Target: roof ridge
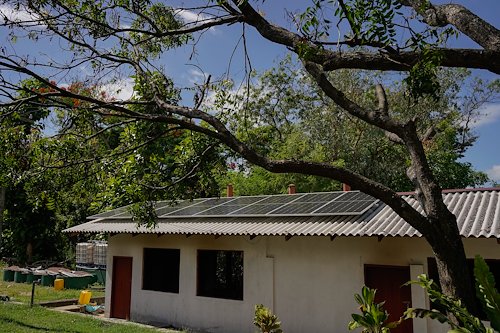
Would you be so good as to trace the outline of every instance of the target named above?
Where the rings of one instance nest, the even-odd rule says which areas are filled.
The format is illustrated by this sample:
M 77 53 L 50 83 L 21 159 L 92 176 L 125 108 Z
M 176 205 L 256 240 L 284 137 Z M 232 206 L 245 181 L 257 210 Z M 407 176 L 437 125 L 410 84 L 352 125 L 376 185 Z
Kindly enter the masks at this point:
M 483 187 L 481 188 L 473 188 L 453 189 L 444 189 L 443 188 L 442 193 L 453 193 L 472 192 L 477 192 L 496 191 L 500 191 L 500 187 Z M 402 195 L 414 195 L 416 191 L 407 191 L 403 192 L 397 192 L 397 194 Z

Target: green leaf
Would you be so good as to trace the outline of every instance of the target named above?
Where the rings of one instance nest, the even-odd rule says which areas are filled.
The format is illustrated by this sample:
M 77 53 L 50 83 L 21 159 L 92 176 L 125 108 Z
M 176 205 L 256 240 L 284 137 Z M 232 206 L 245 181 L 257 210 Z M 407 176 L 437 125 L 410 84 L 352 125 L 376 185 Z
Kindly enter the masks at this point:
M 500 332 L 500 295 L 495 287 L 495 282 L 493 274 L 490 271 L 484 259 L 477 255 L 474 261 L 474 272 L 476 283 L 476 294 L 480 301 L 491 323 L 492 328 Z

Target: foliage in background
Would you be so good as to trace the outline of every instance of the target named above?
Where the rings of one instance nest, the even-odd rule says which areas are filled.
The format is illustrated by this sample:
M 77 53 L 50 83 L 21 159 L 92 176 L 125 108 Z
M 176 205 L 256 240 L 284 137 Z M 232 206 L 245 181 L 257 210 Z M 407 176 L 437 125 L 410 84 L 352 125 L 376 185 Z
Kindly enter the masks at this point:
M 281 327 L 281 323 L 276 315 L 272 313 L 269 309 L 260 304 L 255 305 L 255 311 L 253 323 L 258 328 L 260 333 L 282 333 Z
M 0 252 L 2 256 L 15 257 L 22 262 L 51 258 L 59 260 L 67 248 L 63 237 L 60 233 L 61 227 L 57 220 L 54 208 L 54 201 L 46 195 L 46 190 L 44 186 L 36 187 L 30 187 L 30 181 L 24 176 L 35 168 L 36 163 L 33 152 L 35 144 L 42 138 L 44 127 L 43 123 L 49 115 L 49 110 L 41 105 L 37 106 L 27 104 L 17 108 L 2 111 L 10 112 L 10 117 L 0 119 L 0 187 L 5 188 L 5 200 L 1 223 Z M 23 84 L 23 91 L 18 95 L 21 99 L 29 96 L 31 92 L 45 89 L 44 85 L 34 80 L 25 80 Z M 35 192 L 38 198 L 33 201 L 31 197 Z
M 387 311 L 383 308 L 384 302 L 376 303 L 375 300 L 376 289 L 373 289 L 363 286 L 361 294 L 355 294 L 354 298 L 359 305 L 359 308 L 362 314 L 352 314 L 352 319 L 348 325 L 349 330 L 353 330 L 361 327 L 363 333 L 389 333 L 391 329 L 397 327 L 400 323 L 400 321 L 394 322 L 387 322 L 389 315 Z
M 326 97 L 311 80 L 291 59 L 287 58 L 280 62 L 277 67 L 254 77 L 256 83 L 249 89 L 249 96 L 240 93 L 218 95 L 215 103 L 221 107 L 221 117 L 226 119 L 237 136 L 260 152 L 276 159 L 293 159 L 329 163 L 355 171 L 399 191 L 411 191 L 414 186 L 406 175 L 410 160 L 405 148 L 391 141 L 384 131 L 346 114 L 342 109 Z M 428 97 L 421 97 L 415 102 L 408 101 L 408 92 L 404 86 L 396 84 L 386 88 L 387 97 L 390 103 L 392 116 L 402 121 L 418 118 L 419 134 L 423 137 L 430 136 L 423 144 L 429 161 L 441 188 L 463 188 L 481 185 L 488 181 L 486 174 L 474 170 L 471 164 L 460 160 L 477 139 L 471 125 L 479 118 L 478 109 L 500 92 L 500 81 L 484 82 L 471 77 L 470 72 L 463 70 L 439 70 L 438 75 L 440 86 L 438 100 Z M 300 192 L 340 190 L 341 186 L 338 181 L 307 175 L 273 174 L 235 159 L 231 165 L 233 169 L 222 182 L 235 184 L 235 193 L 245 195 L 284 193 L 288 184 L 294 183 Z M 356 70 L 342 70 L 330 74 L 331 80 L 360 104 L 369 108 L 376 108 L 375 83 L 388 80 L 390 75 Z
M 220 192 L 216 178 L 225 170 L 222 153 L 218 145 L 199 134 L 183 131 L 172 125 L 122 120 L 112 116 L 101 118 L 89 111 L 85 102 L 68 99 L 50 100 L 46 98 L 39 98 L 39 109 L 47 109 L 42 113 L 32 108 L 18 111 L 19 116 L 4 119 L 0 130 L 1 156 L 0 185 L 7 188 L 3 236 L 2 256 L 15 257 L 21 262 L 45 259 L 60 261 L 67 258 L 71 247 L 66 235 L 61 233 L 62 229 L 85 222 L 87 216 L 109 209 L 132 204 L 130 208 L 138 223 L 155 224 L 154 201 L 161 200 L 172 201 L 197 197 L 217 196 Z M 99 87 L 76 82 L 64 88 L 69 92 L 90 96 L 98 95 L 109 100 L 114 99 Z M 164 86 L 163 97 L 175 102 L 180 97 L 171 84 Z M 63 105 L 77 103 L 80 110 L 76 114 L 67 110 Z M 28 81 L 30 91 L 50 91 L 54 88 L 35 87 Z M 44 127 L 52 121 L 55 133 L 47 134 Z M 135 86 L 137 94 L 146 93 L 139 83 Z M 32 113 L 40 117 L 35 119 Z

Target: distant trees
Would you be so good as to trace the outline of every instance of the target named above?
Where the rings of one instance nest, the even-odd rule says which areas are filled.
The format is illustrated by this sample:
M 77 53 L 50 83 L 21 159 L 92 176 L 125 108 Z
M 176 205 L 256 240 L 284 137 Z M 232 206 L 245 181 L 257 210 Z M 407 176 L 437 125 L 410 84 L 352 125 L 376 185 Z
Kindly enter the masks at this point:
M 395 145 L 383 131 L 347 115 L 318 89 L 307 75 L 291 59 L 286 59 L 274 68 L 253 78 L 255 85 L 250 88 L 250 93 L 234 94 L 217 103 L 231 105 L 234 110 L 238 110 L 230 120 L 230 126 L 240 138 L 262 153 L 277 159 L 290 157 L 297 159 L 336 164 L 350 169 L 399 191 L 413 191 L 413 185 L 406 175 L 406 170 L 410 162 L 402 145 Z M 409 104 L 404 86 L 395 82 L 386 88 L 387 97 L 391 104 L 395 117 L 401 118 L 418 117 L 419 131 L 433 137 L 424 146 L 430 166 L 442 188 L 464 188 L 484 184 L 488 179 L 484 173 L 475 171 L 470 163 L 459 161 L 465 151 L 477 140 L 470 126 L 477 118 L 477 109 L 496 95 L 500 89 L 497 81 L 489 84 L 480 80 L 476 81 L 470 77 L 470 71 L 454 69 L 443 69 L 438 73 L 440 85 L 436 98 L 430 97 L 420 98 L 418 103 Z M 341 188 L 338 182 L 331 179 L 298 174 L 274 174 L 246 163 L 238 164 L 236 160 L 226 182 L 234 183 L 236 192 L 246 194 L 275 193 L 286 190 L 287 183 L 296 183 L 302 192 L 334 190 Z M 374 86 L 376 81 L 386 81 L 387 77 L 382 73 L 374 74 L 366 71 L 344 70 L 330 74 L 330 79 L 362 103 L 368 105 L 376 102 Z

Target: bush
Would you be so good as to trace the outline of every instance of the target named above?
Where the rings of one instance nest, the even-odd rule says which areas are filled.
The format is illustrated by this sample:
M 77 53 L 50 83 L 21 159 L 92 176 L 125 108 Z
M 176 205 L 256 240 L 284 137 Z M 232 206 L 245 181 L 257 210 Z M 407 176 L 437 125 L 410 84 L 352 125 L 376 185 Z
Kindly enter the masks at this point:
M 259 329 L 261 333 L 284 333 L 281 329 L 281 323 L 276 315 L 272 314 L 272 312 L 261 304 L 255 306 L 254 325 Z

